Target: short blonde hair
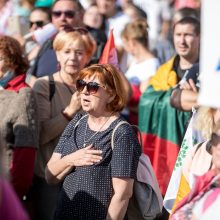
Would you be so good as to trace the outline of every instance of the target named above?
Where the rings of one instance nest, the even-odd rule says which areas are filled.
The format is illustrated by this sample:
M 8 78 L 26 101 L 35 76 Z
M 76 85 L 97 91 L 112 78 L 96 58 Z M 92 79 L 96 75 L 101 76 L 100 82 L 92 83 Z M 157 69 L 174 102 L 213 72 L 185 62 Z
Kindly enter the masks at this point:
M 79 42 L 83 44 L 85 48 L 87 58 L 90 60 L 96 49 L 96 43 L 94 39 L 91 35 L 90 33 L 82 34 L 80 32 L 76 31 L 64 32 L 66 31 L 60 31 L 56 36 L 53 43 L 53 47 L 55 51 L 59 51 L 62 50 L 66 42 Z
M 114 96 L 116 96 L 114 98 L 106 107 L 109 112 L 119 112 L 125 107 L 126 103 L 126 98 L 127 98 L 125 90 L 123 83 L 123 80 L 120 74 L 121 74 L 113 65 L 109 64 L 95 64 L 81 70 L 79 74 L 79 79 L 89 78 L 92 76 L 96 76 L 102 84 L 106 86 L 107 87 L 107 91 Z

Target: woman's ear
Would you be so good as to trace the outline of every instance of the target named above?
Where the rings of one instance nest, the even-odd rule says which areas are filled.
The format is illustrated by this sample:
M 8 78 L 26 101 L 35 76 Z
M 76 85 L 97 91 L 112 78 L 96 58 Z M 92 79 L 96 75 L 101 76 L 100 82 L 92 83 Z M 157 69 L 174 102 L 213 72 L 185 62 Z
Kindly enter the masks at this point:
M 115 98 L 116 95 L 111 93 L 109 95 L 109 100 L 108 98 L 107 104 L 111 103 Z

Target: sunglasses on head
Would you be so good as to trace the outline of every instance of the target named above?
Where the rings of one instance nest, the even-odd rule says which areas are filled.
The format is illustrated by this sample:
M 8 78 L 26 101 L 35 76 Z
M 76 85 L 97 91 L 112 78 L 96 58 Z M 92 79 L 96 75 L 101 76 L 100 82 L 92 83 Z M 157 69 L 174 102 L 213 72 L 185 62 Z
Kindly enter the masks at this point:
M 38 27 L 43 27 L 44 26 L 44 22 L 42 21 L 36 21 L 34 22 L 30 21 L 29 24 L 30 29 L 34 24 Z
M 74 18 L 74 17 L 76 13 L 76 12 L 69 10 L 65 11 L 52 11 L 52 16 L 58 18 L 59 17 L 63 14 L 64 14 L 66 18 Z
M 88 30 L 86 28 L 80 27 L 74 27 L 67 25 L 65 26 L 64 26 L 63 30 L 68 33 L 69 32 L 75 32 L 76 31 L 83 35 L 84 35 L 88 34 Z
M 78 92 L 82 92 L 85 87 L 86 87 L 88 93 L 91 94 L 95 94 L 98 90 L 100 87 L 105 88 L 107 87 L 101 85 L 96 82 L 89 82 L 87 83 L 83 80 L 77 80 L 76 83 L 76 88 Z

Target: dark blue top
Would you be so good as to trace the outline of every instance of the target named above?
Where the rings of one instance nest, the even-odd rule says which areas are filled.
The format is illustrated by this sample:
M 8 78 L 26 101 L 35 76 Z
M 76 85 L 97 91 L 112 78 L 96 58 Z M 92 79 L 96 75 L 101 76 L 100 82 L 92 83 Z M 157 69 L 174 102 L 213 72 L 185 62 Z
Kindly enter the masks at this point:
M 81 116 L 76 114 L 76 117 L 69 123 L 60 139 L 58 144 L 55 149 L 55 152 L 60 153 L 64 156 L 83 148 L 84 140 L 90 140 L 87 146 L 92 143 L 95 149 L 101 149 L 103 158 L 100 162 L 90 166 L 77 167 L 69 174 L 68 174 L 64 180 L 57 207 L 55 219 L 94 220 L 105 220 L 106 218 L 108 208 L 113 192 L 112 181 L 112 177 L 123 177 L 136 178 L 136 172 L 141 150 L 137 137 L 131 126 L 127 124 L 124 124 L 119 127 L 115 133 L 114 148 L 112 152 L 111 143 L 112 132 L 114 128 L 122 119 L 120 118 L 115 120 L 106 130 L 99 132 L 95 135 L 96 132 L 92 130 L 88 127 L 86 133 L 86 125 L 88 118 L 87 116 L 81 119 L 79 124 L 75 129 L 75 125 Z

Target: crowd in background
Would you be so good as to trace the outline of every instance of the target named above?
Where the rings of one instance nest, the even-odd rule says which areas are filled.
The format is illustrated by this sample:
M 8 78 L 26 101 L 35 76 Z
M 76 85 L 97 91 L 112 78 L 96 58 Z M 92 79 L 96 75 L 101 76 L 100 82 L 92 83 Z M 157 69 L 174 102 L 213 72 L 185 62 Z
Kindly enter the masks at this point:
M 116 145 L 131 146 L 123 151 L 111 149 L 107 144 L 114 125 L 124 119 L 140 128 L 143 140 L 142 150 L 150 159 L 165 202 L 169 189 L 169 182 L 173 171 L 184 148 L 184 136 L 192 128 L 198 132 L 190 137 L 195 147 L 183 155 L 182 176 L 177 185 L 178 193 L 167 209 L 164 202 L 165 208 L 172 213 L 171 219 L 218 219 L 217 208 L 219 204 L 219 153 L 220 149 L 219 122 L 219 109 L 199 106 L 197 100 L 199 91 L 200 13 L 201 2 L 196 0 L 57 0 L 0 0 L 0 7 L 0 144 L 0 219 L 34 219 L 38 220 L 63 219 L 127 219 L 126 211 L 136 173 L 138 159 L 140 155 L 139 142 L 129 127 L 124 127 L 117 133 L 119 141 Z M 116 53 L 111 56 L 118 58 L 118 66 L 98 64 L 111 30 L 113 30 Z M 169 219 L 166 209 L 157 219 Z M 81 195 L 83 188 L 92 194 Z M 93 171 L 90 167 L 97 163 L 102 165 L 96 167 Z M 36 38 L 39 32 L 43 37 L 43 41 Z M 47 28 L 52 26 L 54 31 L 51 35 Z M 91 140 L 96 147 L 91 149 Z M 110 177 L 109 170 L 110 162 L 112 171 Z M 82 211 L 83 207 L 88 208 L 87 212 Z M 100 196 L 102 189 L 106 193 Z

